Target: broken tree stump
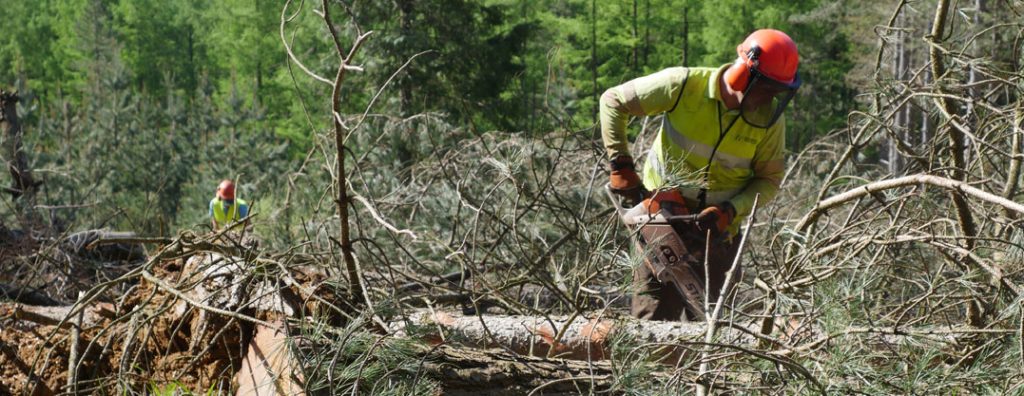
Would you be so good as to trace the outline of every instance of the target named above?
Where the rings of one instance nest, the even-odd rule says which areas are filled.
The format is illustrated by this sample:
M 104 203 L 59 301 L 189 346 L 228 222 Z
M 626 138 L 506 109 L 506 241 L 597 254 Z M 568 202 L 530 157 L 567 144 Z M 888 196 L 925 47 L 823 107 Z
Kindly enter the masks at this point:
M 282 394 L 289 395 L 305 395 L 301 366 L 297 358 L 289 347 L 287 327 L 281 318 L 272 322 L 273 327 L 258 325 L 253 338 L 249 343 L 248 350 L 242 362 L 241 368 L 235 375 L 234 380 L 236 388 L 235 395 L 262 396 L 269 396 Z

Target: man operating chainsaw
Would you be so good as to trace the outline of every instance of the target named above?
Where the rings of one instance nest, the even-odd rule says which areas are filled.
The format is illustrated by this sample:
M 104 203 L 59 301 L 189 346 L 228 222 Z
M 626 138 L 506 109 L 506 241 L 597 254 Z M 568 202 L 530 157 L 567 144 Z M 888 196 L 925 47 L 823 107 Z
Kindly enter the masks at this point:
M 634 282 L 637 290 L 632 303 L 632 314 L 638 318 L 658 320 L 681 320 L 690 309 L 690 318 L 701 320 L 692 308 L 704 305 L 704 301 L 692 301 L 697 294 L 684 292 L 690 288 L 706 293 L 712 303 L 716 301 L 737 251 L 739 223 L 751 212 L 756 195 L 760 206 L 776 196 L 784 171 L 783 152 L 785 128 L 783 112 L 801 84 L 798 72 L 798 52 L 794 41 L 782 31 L 763 29 L 750 34 L 737 48 L 738 57 L 734 63 L 718 67 L 671 68 L 633 80 L 607 90 L 600 99 L 602 137 L 610 163 L 610 190 L 631 203 L 640 203 L 632 210 L 669 217 L 692 214 L 694 218 L 690 223 L 674 223 L 670 229 L 685 243 L 692 276 L 699 284 L 668 287 L 651 260 L 635 269 Z M 628 146 L 626 127 L 629 117 L 664 114 L 659 131 L 645 157 L 641 177 L 637 171 Z M 657 249 L 659 241 L 647 239 L 645 249 Z M 654 238 L 641 232 L 641 238 Z M 706 251 L 708 268 L 704 269 Z

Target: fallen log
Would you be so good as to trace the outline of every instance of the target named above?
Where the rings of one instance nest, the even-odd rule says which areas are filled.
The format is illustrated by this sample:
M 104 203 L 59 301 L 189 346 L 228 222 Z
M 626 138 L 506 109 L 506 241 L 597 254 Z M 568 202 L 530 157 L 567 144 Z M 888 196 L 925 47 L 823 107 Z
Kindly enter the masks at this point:
M 465 345 L 481 348 L 499 347 L 523 355 L 585 360 L 603 360 L 611 357 L 610 347 L 614 338 L 621 338 L 637 345 L 648 344 L 657 349 L 656 355 L 674 362 L 686 353 L 690 344 L 702 343 L 706 328 L 703 323 L 650 321 L 623 317 L 579 316 L 570 318 L 554 316 L 550 318 L 512 315 L 492 315 L 468 316 L 453 312 L 418 311 L 409 317 L 409 323 L 395 325 L 395 331 L 407 333 L 411 330 L 435 342 L 456 342 Z M 752 336 L 729 328 L 721 329 L 719 341 L 726 343 L 752 344 L 754 340 Z
M 76 255 L 105 261 L 122 260 L 143 260 L 147 258 L 140 242 L 136 240 L 135 232 L 112 231 L 100 229 L 82 231 L 70 234 L 62 241 L 66 251 Z
M 409 314 L 407 322 L 393 324 L 392 328 L 398 336 L 410 335 L 423 338 L 436 344 L 456 344 L 479 348 L 501 348 L 521 355 L 582 360 L 603 360 L 612 358 L 611 348 L 617 339 L 635 346 L 647 346 L 655 360 L 674 364 L 693 357 L 690 353 L 693 349 L 707 344 L 704 339 L 706 327 L 703 322 L 667 322 L 642 320 L 629 317 L 601 317 L 589 312 L 587 316 L 567 317 L 563 316 L 465 315 L 456 312 L 420 310 Z M 713 344 L 733 346 L 738 349 L 751 350 L 758 339 L 769 342 L 769 349 L 759 351 L 764 354 L 779 357 L 812 352 L 831 343 L 840 342 L 845 338 L 856 338 L 870 345 L 881 347 L 897 345 L 919 345 L 926 343 L 938 347 L 960 345 L 964 339 L 980 335 L 1003 336 L 1015 334 L 1017 329 L 984 329 L 922 326 L 913 328 L 851 327 L 828 335 L 815 326 L 794 326 L 781 330 L 780 338 L 761 336 L 755 331 L 734 323 L 721 327 Z

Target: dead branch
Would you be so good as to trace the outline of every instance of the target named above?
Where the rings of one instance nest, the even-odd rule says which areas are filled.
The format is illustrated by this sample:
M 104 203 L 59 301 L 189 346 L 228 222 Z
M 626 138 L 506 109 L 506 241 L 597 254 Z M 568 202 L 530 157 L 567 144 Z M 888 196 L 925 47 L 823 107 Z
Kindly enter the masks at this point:
M 349 66 L 360 46 L 372 32 L 365 33 L 356 38 L 348 55 L 344 55 L 338 32 L 331 19 L 330 8 L 327 0 L 322 0 L 323 20 L 329 31 L 336 48 L 340 61 L 332 87 L 331 104 L 336 148 L 335 163 L 335 181 L 334 188 L 337 195 L 336 202 L 341 228 L 339 240 L 351 289 L 351 301 L 356 307 L 361 305 L 372 307 L 372 301 L 365 293 L 365 289 L 355 257 L 350 234 L 350 214 L 348 209 L 350 202 L 345 164 L 345 148 L 344 143 L 349 131 L 340 119 L 341 97 L 341 86 L 347 71 L 352 69 Z
M 1024 205 L 1020 204 L 999 196 L 971 186 L 964 182 L 932 175 L 918 174 L 893 179 L 870 183 L 829 198 L 819 202 L 800 220 L 795 228 L 799 232 L 803 232 L 823 214 L 834 207 L 884 190 L 920 184 L 926 184 L 951 190 L 972 196 L 986 202 L 1001 206 L 1008 210 L 1012 210 L 1019 213 L 1024 213 Z

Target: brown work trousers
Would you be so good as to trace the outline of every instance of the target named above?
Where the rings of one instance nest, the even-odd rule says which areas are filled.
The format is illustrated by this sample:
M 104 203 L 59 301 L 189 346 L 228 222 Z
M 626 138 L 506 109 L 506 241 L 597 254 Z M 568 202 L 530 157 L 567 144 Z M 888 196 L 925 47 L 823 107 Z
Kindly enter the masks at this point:
M 633 316 L 640 319 L 670 321 L 688 320 L 693 321 L 703 321 L 705 318 L 696 318 L 686 313 L 685 306 L 685 298 L 672 284 L 663 284 L 656 279 L 647 263 L 643 262 L 634 268 L 634 277 L 633 282 L 634 292 L 631 305 L 631 312 Z M 728 271 L 732 265 L 738 249 L 738 242 L 736 238 L 716 243 L 714 238 L 709 250 L 705 243 L 705 238 L 696 236 L 696 231 L 684 231 L 681 235 L 687 248 L 699 264 L 694 266 L 696 276 L 703 282 L 707 279 L 711 285 L 704 284 L 705 290 L 712 304 L 716 302 L 724 283 Z M 706 277 L 703 266 L 705 249 L 707 249 L 709 257 L 707 261 L 710 271 Z M 741 279 L 742 267 L 738 266 L 733 279 L 734 284 Z M 696 302 L 703 305 L 704 301 Z

